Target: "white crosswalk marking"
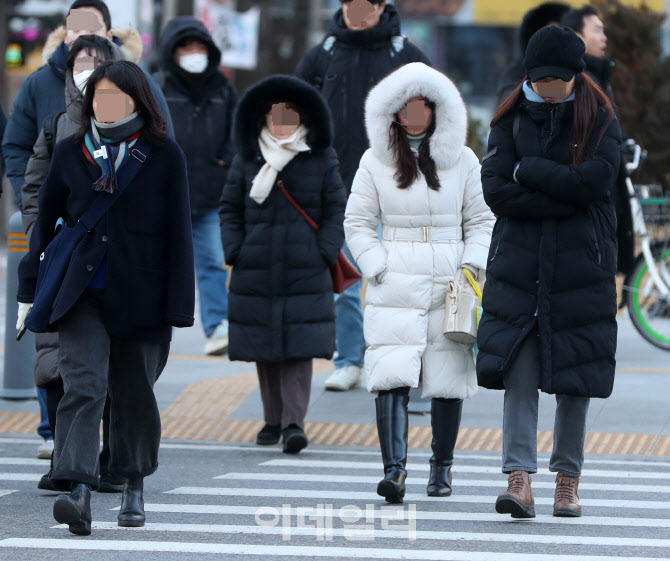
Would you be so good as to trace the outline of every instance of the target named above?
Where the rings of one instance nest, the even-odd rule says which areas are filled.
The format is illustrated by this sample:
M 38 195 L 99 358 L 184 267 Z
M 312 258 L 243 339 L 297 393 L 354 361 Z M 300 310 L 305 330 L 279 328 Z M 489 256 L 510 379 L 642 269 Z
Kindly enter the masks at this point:
M 214 479 L 237 480 L 282 481 L 291 481 L 347 483 L 356 483 L 377 484 L 380 478 L 375 476 L 348 476 L 309 474 L 259 473 L 237 473 L 233 472 L 214 477 Z M 580 483 L 579 490 L 596 490 L 644 493 L 649 490 L 649 485 L 605 484 L 587 482 Z M 458 478 L 456 473 L 454 484 L 460 487 L 486 487 L 499 488 L 505 485 L 505 479 L 491 480 L 465 479 Z M 555 482 L 539 481 L 533 480 L 532 485 L 533 489 L 555 489 Z M 406 481 L 407 485 L 426 485 L 426 478 L 408 477 Z M 670 486 L 654 485 L 654 493 L 670 493 Z
M 402 559 L 425 561 L 651 561 L 670 557 L 670 462 L 635 461 L 613 458 L 589 459 L 580 486 L 585 512 L 582 518 L 551 517 L 555 474 L 548 472 L 546 456 L 539 461 L 540 472 L 532 478 L 538 517 L 532 520 L 516 520 L 494 513 L 496 494 L 506 488 L 506 477 L 500 471 L 498 454 L 464 454 L 455 459 L 453 496 L 446 498 L 425 496 L 429 454 L 410 454 L 408 489 L 403 505 L 388 505 L 374 491 L 383 471 L 378 450 L 337 450 L 333 448 L 310 448 L 300 457 L 287 457 L 275 450 L 232 444 L 168 443 L 170 458 L 183 457 L 181 468 L 173 470 L 168 483 L 156 489 L 153 477 L 147 487 L 147 524 L 142 528 L 120 528 L 117 523 L 119 495 L 93 495 L 93 536 L 83 539 L 71 536 L 66 525 L 45 524 L 40 531 L 5 528 L 0 544 L 0 557 L 12 550 L 20 551 L 19 558 L 39 558 L 52 551 L 48 559 L 67 558 L 67 552 L 78 551 L 95 561 L 117 558 L 132 552 L 171 561 L 214 555 L 222 560 L 245 558 L 285 561 L 291 558 L 347 560 Z M 0 490 L 0 512 L 6 503 L 13 512 L 30 497 L 38 495 L 36 465 L 48 469 L 48 461 L 0 456 L 0 479 L 20 491 Z M 200 449 L 212 451 L 208 471 L 191 462 Z M 171 462 L 161 461 L 161 470 L 170 470 Z M 232 463 L 229 458 L 236 454 L 245 459 Z M 7 442 L 8 449 L 28 443 Z

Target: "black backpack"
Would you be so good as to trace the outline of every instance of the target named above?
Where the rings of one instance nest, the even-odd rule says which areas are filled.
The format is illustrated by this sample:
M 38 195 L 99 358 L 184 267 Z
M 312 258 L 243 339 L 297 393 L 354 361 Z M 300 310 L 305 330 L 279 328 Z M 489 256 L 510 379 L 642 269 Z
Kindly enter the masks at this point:
M 334 52 L 337 45 L 337 40 L 335 36 L 327 36 L 318 52 L 318 56 L 316 60 L 317 71 L 315 72 L 313 84 L 316 88 L 320 90 L 323 84 L 323 80 L 327 74 Z M 398 56 L 401 62 L 400 66 L 412 62 L 408 58 L 407 50 L 405 49 L 406 37 L 401 35 L 391 37 L 392 46 L 390 52 L 392 58 Z
M 53 155 L 54 148 L 56 143 L 58 122 L 60 116 L 66 112 L 64 111 L 60 111 L 49 116 L 46 119 L 43 126 L 43 130 L 47 146 L 49 157 L 51 159 Z

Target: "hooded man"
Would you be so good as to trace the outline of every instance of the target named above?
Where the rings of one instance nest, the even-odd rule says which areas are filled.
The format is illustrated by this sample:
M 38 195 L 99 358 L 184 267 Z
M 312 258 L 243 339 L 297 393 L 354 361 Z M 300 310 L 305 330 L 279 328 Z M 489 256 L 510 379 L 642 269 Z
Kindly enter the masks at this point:
M 396 7 L 381 0 L 341 0 L 342 8 L 336 12 L 328 27 L 324 42 L 310 50 L 299 63 L 295 74 L 318 88 L 326 99 L 333 117 L 335 134 L 333 145 L 338 155 L 342 179 L 349 194 L 362 155 L 369 147 L 364 118 L 364 106 L 369 91 L 383 78 L 397 68 L 411 62 L 422 62 L 430 66 L 430 60 L 421 50 L 400 34 L 400 19 Z M 365 347 L 361 296 L 362 280 L 336 297 L 336 317 L 337 357 L 334 362 L 336 370 L 325 382 L 326 389 L 344 391 L 360 386 Z M 352 264 L 354 260 L 345 243 L 344 250 Z
M 184 16 L 175 18 L 168 23 L 162 35 L 160 45 L 161 71 L 154 76 L 163 90 L 173 117 L 176 138 L 187 158 L 196 270 L 198 281 L 202 324 L 207 338 L 205 353 L 209 355 L 223 355 L 228 349 L 228 336 L 227 273 L 223 266 L 224 259 L 218 214 L 219 204 L 233 154 L 231 135 L 233 113 L 237 100 L 236 90 L 219 69 L 221 53 L 204 25 L 196 18 Z
M 8 176 L 18 204 L 22 209 L 21 192 L 27 164 L 44 123 L 49 116 L 65 110 L 64 90 L 65 86 L 65 70 L 69 45 L 81 35 L 88 34 L 106 37 L 121 47 L 127 60 L 139 63 L 143 49 L 141 37 L 137 31 L 111 29 L 111 20 L 108 8 L 102 0 L 77 0 L 71 5 L 66 25 L 59 27 L 50 34 L 43 50 L 43 66 L 31 74 L 22 84 L 9 117 L 2 147 Z M 172 135 L 172 123 L 167 104 L 160 89 L 153 79 L 149 78 L 151 88 L 157 102 L 167 121 L 168 131 Z
M 560 25 L 562 18 L 571 8 L 568 4 L 561 2 L 546 2 L 528 11 L 524 16 L 519 29 L 520 51 L 522 56 L 510 66 L 501 79 L 499 85 L 497 96 L 498 105 L 508 97 L 511 92 L 520 84 L 525 77 L 526 73 L 523 64 L 523 55 L 526 51 L 527 46 L 530 39 L 536 32 L 544 27 L 551 25 Z

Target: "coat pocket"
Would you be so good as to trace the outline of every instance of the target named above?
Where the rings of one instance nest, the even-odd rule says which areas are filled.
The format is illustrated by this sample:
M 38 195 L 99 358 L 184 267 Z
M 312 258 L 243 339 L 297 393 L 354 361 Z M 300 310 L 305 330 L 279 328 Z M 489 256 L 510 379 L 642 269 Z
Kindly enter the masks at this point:
M 596 225 L 596 220 L 593 214 L 593 210 L 589 207 L 589 223 L 593 246 L 595 251 L 597 264 L 600 265 L 602 262 L 602 257 L 601 244 L 598 235 L 598 231 Z

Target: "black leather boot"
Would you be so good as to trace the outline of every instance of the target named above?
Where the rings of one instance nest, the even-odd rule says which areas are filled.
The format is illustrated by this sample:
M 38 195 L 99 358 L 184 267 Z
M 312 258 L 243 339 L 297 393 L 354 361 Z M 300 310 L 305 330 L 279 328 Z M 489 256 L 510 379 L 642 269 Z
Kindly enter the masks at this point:
M 90 535 L 92 518 L 90 504 L 91 491 L 90 487 L 82 483 L 73 483 L 70 495 L 61 495 L 56 498 L 53 508 L 53 515 L 55 520 L 62 524 L 68 524 L 70 532 L 77 535 Z
M 386 392 L 380 392 L 375 401 L 378 433 L 384 466 L 385 478 L 378 483 L 377 494 L 385 498 L 388 503 L 402 503 L 405 492 L 408 429 L 408 410 L 409 396 L 407 392 L 408 388 L 399 388 Z
M 433 454 L 430 460 L 430 474 L 426 492 L 428 496 L 446 497 L 452 494 L 452 477 L 451 470 L 453 462 L 454 452 L 460 425 L 463 400 L 459 399 L 452 399 L 432 398 L 431 403 L 431 421 L 433 437 L 431 446 Z
M 145 523 L 145 516 L 143 496 L 143 478 L 128 478 L 124 486 L 120 510 L 118 517 L 118 525 L 122 527 L 142 527 Z

